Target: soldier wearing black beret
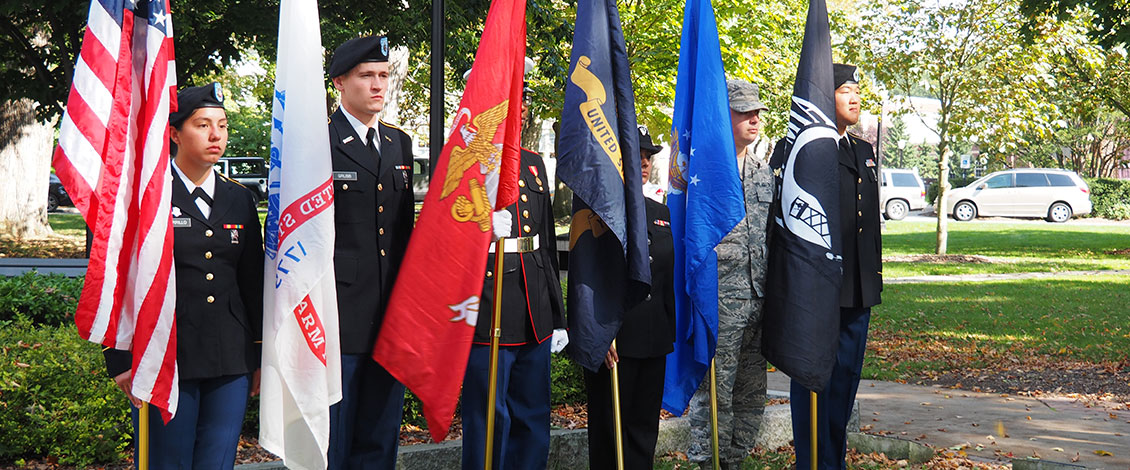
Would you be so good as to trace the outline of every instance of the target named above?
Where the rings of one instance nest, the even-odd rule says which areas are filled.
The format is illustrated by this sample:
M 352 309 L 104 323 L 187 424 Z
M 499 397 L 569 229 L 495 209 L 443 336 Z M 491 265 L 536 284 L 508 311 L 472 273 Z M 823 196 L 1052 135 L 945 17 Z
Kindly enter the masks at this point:
M 404 387 L 384 367 L 372 360 L 371 355 L 413 226 L 414 204 L 411 178 L 413 161 L 411 140 L 405 132 L 377 119 L 387 100 L 389 76 L 389 42 L 385 36 L 370 36 L 348 40 L 335 50 L 329 68 L 329 76 L 340 95 L 340 107 L 330 116 L 329 131 L 334 183 L 336 236 L 334 257 L 342 357 L 342 402 L 331 406 L 329 468 L 391 468 L 395 466 L 403 405 Z
M 880 293 L 882 289 L 881 240 L 878 198 L 878 164 L 871 144 L 846 131 L 859 120 L 861 105 L 858 69 L 853 65 L 833 64 L 837 129 L 840 135 L 839 150 L 840 207 L 843 254 L 843 277 L 840 300 L 840 331 L 837 358 L 831 379 L 817 400 L 818 436 L 818 469 L 846 469 L 845 457 L 847 438 L 846 431 L 859 383 L 864 357 L 871 307 L 881 302 Z M 793 380 L 790 393 L 797 468 L 809 468 L 811 464 L 810 392 Z
M 227 147 L 228 121 L 223 105 L 223 93 L 217 82 L 206 86 L 186 88 L 178 94 L 178 110 L 170 114 L 170 136 L 174 146 L 172 166 L 172 217 L 176 287 L 177 362 L 179 378 L 178 412 L 166 425 L 155 407 L 149 415 L 150 468 L 233 468 L 248 395 L 258 393 L 262 315 L 264 257 L 261 226 L 256 207 L 256 197 L 250 190 L 212 170 Z M 109 349 L 104 352 L 109 373 L 132 401 L 135 427 L 141 402 L 130 394 L 131 352 Z

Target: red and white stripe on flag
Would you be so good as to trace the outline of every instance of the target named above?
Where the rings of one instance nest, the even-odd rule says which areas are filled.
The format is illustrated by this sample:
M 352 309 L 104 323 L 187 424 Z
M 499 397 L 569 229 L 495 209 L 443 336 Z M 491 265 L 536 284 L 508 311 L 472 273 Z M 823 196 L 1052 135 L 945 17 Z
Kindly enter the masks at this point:
M 175 70 L 170 9 L 165 0 L 93 0 L 87 26 L 52 161 L 56 172 L 93 233 L 89 265 L 74 321 L 82 338 L 114 348 L 132 351 L 132 391 L 135 396 L 160 408 L 166 421 L 175 414 L 178 396 L 176 359 L 175 278 L 173 267 L 173 237 L 170 214 L 171 194 L 168 118 L 171 107 L 175 107 Z
M 260 445 L 282 458 L 286 467 L 294 470 L 325 469 L 328 464 L 330 406 L 341 400 L 341 380 L 337 298 L 333 262 L 335 236 L 332 173 L 318 8 L 314 0 L 282 0 L 280 5 L 279 38 L 274 101 L 268 204 L 265 239 L 264 320 L 260 410 Z

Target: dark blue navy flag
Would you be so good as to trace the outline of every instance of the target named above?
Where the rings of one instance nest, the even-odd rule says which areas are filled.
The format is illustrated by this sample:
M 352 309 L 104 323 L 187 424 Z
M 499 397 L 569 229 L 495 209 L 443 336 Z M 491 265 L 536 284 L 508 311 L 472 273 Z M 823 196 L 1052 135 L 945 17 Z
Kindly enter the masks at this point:
M 685 7 L 672 126 L 673 143 L 668 199 L 675 252 L 674 281 L 676 308 L 676 332 L 675 349 L 667 358 L 663 403 L 663 408 L 677 415 L 682 414 L 709 367 L 716 349 L 718 321 L 718 290 L 716 246 L 745 215 L 743 194 L 736 163 L 736 151 L 731 128 L 728 98 L 716 22 L 710 0 L 688 0 Z
M 840 228 L 837 142 L 839 137 L 836 127 L 832 61 L 827 9 L 824 0 L 811 0 L 809 7 L 804 39 L 795 83 L 787 134 L 770 163 L 776 176 L 777 188 L 773 204 L 763 325 L 763 353 L 767 360 L 811 391 L 821 392 L 830 378 L 838 344 L 840 286 L 842 278 L 842 254 Z
M 647 248 L 647 237 L 635 109 L 626 50 L 614 0 L 579 0 L 574 43 L 562 117 L 557 175 L 574 191 L 570 244 L 567 306 L 570 331 L 569 354 L 588 370 L 597 371 L 621 325 L 623 313 L 643 300 L 650 290 L 651 277 Z

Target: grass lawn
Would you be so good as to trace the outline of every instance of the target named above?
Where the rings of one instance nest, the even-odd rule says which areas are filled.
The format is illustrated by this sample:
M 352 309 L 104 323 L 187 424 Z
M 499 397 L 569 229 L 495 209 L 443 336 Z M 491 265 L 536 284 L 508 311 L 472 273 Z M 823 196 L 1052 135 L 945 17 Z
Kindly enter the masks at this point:
M 962 263 L 884 262 L 884 276 L 889 277 L 901 277 L 921 275 L 1031 272 L 1051 272 L 1071 270 L 1099 270 L 1130 269 L 1130 254 L 1114 252 L 1130 249 L 1130 225 L 1090 225 L 977 222 L 959 223 L 950 221 L 947 254 L 979 255 L 991 258 L 992 263 Z M 934 252 L 936 238 L 934 222 L 888 221 L 883 236 L 883 255 L 888 256 L 929 254 Z
M 863 374 L 865 378 L 885 380 L 910 379 L 926 375 L 971 368 L 994 368 L 1043 361 L 1119 362 L 1130 356 L 1130 276 L 1102 275 L 1092 276 L 982 282 L 903 284 L 885 285 L 882 304 L 873 309 L 870 338 Z
M 86 234 L 86 226 L 81 215 L 69 213 L 48 213 L 49 226 L 59 235 L 75 237 L 85 238 Z

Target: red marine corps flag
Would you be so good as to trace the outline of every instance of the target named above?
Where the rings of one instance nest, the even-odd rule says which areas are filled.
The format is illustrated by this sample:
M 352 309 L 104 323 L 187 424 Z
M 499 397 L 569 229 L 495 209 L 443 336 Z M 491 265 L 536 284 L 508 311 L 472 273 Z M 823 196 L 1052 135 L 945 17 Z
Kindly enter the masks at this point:
M 475 62 L 451 130 L 439 160 L 395 286 L 372 357 L 421 399 L 431 435 L 437 443 L 447 435 L 457 402 L 478 315 L 491 233 L 491 212 L 516 202 L 521 110 L 526 33 L 525 0 L 494 0 L 487 17 Z

